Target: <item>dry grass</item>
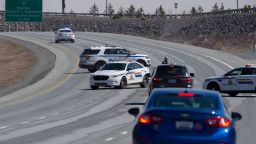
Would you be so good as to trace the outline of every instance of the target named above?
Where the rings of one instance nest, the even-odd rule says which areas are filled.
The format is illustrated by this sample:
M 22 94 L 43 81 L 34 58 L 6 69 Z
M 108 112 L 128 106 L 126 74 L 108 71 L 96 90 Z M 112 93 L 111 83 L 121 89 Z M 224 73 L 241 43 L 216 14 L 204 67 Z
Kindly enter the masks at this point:
M 37 60 L 32 51 L 22 46 L 21 46 L 9 41 L 0 40 L 0 90 L 8 87 L 15 84 L 20 81 L 24 79 L 26 75 L 31 68 L 35 64 Z

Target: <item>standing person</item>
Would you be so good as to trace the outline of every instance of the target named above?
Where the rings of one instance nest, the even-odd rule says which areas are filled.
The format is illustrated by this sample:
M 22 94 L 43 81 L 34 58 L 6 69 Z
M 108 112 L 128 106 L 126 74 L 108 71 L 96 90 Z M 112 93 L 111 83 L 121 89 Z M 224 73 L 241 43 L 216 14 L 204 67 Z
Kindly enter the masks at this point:
M 166 56 L 162 62 L 162 64 L 169 64 L 168 60 L 168 56 L 167 58 Z

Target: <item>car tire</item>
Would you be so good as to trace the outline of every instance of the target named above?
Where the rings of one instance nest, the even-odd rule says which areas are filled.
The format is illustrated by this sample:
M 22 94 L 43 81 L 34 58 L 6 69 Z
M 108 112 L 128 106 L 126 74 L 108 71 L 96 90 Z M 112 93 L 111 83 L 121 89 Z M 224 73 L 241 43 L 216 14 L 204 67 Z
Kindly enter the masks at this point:
M 57 40 L 55 40 L 55 43 L 59 43 L 59 41 Z
M 93 89 L 94 90 L 99 88 L 99 86 L 95 86 L 92 85 L 90 86 L 92 90 Z
M 220 88 L 218 84 L 214 83 L 210 83 L 207 87 L 207 90 L 220 91 Z
M 148 76 L 145 75 L 143 78 L 143 80 L 141 84 L 140 85 L 141 88 L 146 88 L 148 84 Z
M 237 96 L 239 94 L 236 92 L 229 92 L 228 94 L 231 96 Z
M 105 63 L 106 62 L 100 61 L 96 63 L 95 66 L 95 71 L 99 70 Z
M 146 66 L 146 62 L 142 60 L 140 60 L 136 61 L 144 66 Z
M 75 43 L 75 40 L 71 40 L 72 43 Z
M 92 73 L 96 71 L 94 68 L 90 68 L 90 69 L 87 70 Z
M 123 77 L 120 82 L 120 86 L 117 87 L 120 89 L 125 89 L 127 85 L 127 81 L 126 78 Z

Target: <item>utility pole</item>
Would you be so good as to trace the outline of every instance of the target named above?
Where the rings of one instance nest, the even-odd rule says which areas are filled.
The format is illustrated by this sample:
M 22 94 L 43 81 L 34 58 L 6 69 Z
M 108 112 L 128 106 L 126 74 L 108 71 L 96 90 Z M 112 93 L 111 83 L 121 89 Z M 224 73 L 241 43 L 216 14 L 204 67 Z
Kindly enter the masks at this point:
M 108 10 L 108 0 L 106 0 L 106 16 L 107 18 Z
M 62 13 L 65 13 L 65 0 L 62 0 Z
M 238 0 L 237 1 L 237 9 L 239 9 L 239 4 Z

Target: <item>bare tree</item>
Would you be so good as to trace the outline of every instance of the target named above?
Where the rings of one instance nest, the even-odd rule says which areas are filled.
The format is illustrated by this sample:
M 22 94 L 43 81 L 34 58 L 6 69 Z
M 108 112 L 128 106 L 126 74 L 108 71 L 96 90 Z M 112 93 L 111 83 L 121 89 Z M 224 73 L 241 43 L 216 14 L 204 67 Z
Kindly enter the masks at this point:
M 224 11 L 225 9 L 224 5 L 225 4 L 221 3 L 220 11 Z
M 111 17 L 115 12 L 114 8 L 111 3 L 109 3 L 108 8 L 108 13 Z
M 125 12 L 123 7 L 121 6 L 118 11 L 117 14 L 119 17 L 123 17 Z
M 95 2 L 91 7 L 89 11 L 89 13 L 94 15 L 98 14 L 99 10 L 97 5 L 96 4 Z

